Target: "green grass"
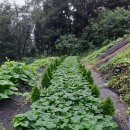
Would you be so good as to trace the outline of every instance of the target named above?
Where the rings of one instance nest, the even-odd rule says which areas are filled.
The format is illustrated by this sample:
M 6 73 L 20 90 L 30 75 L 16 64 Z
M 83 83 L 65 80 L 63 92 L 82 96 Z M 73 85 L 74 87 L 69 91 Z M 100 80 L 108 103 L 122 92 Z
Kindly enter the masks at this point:
M 108 67 L 112 67 L 113 68 L 118 65 L 122 65 L 120 64 L 125 65 L 129 65 L 130 63 L 130 47 L 128 47 L 128 48 L 124 50 L 112 58 L 107 62 L 101 66 L 101 69 L 106 69 Z
M 45 57 L 47 58 L 38 59 L 34 61 L 31 65 L 32 66 L 36 68 L 43 68 L 50 64 L 51 62 L 52 64 L 52 60 L 53 61 L 59 57 Z
M 95 50 L 87 55 L 87 56 L 82 59 L 83 64 L 84 63 L 91 64 L 96 64 L 97 62 L 97 57 L 104 53 L 104 52 L 117 43 L 122 40 L 122 38 L 118 38 L 117 40 L 112 42 L 105 46 L 99 49 Z

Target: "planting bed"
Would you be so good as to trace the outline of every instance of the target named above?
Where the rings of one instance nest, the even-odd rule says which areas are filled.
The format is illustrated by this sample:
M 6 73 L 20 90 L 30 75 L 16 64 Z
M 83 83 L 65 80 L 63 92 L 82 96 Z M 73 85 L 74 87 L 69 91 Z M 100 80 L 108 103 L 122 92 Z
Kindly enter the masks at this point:
M 55 58 L 51 57 L 53 58 L 49 58 L 37 60 L 33 63 L 29 65 L 27 65 L 24 63 L 16 62 L 12 61 L 8 61 L 3 64 L 0 68 L 0 130 L 5 130 L 4 127 L 7 130 L 14 130 L 12 126 L 12 122 L 13 118 L 16 114 L 19 114 L 28 111 L 30 108 L 30 94 L 32 90 L 32 88 L 36 83 L 40 85 L 41 83 L 41 76 L 44 71 L 44 68 L 39 68 L 43 66 L 44 67 L 51 63 L 51 62 L 57 58 L 53 57 Z M 2 126 L 1 124 L 2 122 Z M 4 128 L 2 128 L 3 126 Z
M 64 62 L 54 71 L 53 72 L 52 79 L 50 83 L 49 87 L 40 92 L 40 99 L 32 103 L 31 108 L 32 109 L 24 114 L 21 114 L 14 117 L 13 124 L 15 130 L 68 130 L 114 130 L 117 126 L 113 120 L 112 116 L 111 116 L 114 111 L 113 112 L 113 107 L 111 102 L 108 98 L 107 101 L 110 103 L 104 102 L 102 103 L 100 99 L 96 97 L 100 96 L 96 86 L 91 83 L 90 82 L 90 75 L 88 76 L 89 72 L 86 72 L 87 75 L 81 71 L 84 71 L 78 61 L 77 57 L 69 57 L 64 60 Z M 103 104 L 110 105 L 108 106 L 112 109 L 103 109 L 107 107 Z M 84 74 L 85 77 L 83 77 Z

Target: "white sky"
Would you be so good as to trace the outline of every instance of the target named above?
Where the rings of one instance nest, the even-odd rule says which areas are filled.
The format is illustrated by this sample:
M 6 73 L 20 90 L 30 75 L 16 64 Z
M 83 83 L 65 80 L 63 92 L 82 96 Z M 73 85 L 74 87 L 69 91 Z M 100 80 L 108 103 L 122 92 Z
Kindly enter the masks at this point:
M 13 4 L 15 1 L 16 4 L 23 5 L 25 2 L 25 0 L 8 0 L 9 2 Z M 3 2 L 5 0 L 0 0 L 0 2 Z

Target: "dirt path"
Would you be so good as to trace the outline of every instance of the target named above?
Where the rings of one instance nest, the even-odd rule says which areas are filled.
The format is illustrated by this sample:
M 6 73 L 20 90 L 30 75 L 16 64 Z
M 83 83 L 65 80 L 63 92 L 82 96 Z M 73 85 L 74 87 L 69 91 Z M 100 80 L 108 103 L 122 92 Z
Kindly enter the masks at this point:
M 92 76 L 94 80 L 95 84 L 97 84 L 99 86 L 101 93 L 101 98 L 104 99 L 108 96 L 110 96 L 113 101 L 114 105 L 116 109 L 116 111 L 114 117 L 119 125 L 120 129 L 119 127 L 118 130 L 127 130 L 128 119 L 127 118 L 126 114 L 127 106 L 119 101 L 119 98 L 117 94 L 111 90 L 106 88 L 105 89 L 106 84 L 104 80 L 101 78 L 100 74 L 93 70 L 92 67 L 94 66 L 90 65 L 86 65 L 86 68 L 90 69 L 92 73 Z

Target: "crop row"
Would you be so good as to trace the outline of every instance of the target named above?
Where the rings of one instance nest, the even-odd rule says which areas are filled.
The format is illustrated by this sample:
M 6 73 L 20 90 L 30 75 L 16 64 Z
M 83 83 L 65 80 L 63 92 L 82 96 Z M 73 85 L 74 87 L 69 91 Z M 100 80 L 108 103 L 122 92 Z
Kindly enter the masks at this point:
M 13 121 L 13 125 L 15 129 L 16 130 L 25 130 L 23 129 L 32 130 L 114 130 L 117 126 L 115 122 L 114 123 L 111 115 L 112 115 L 114 111 L 113 105 L 110 99 L 108 97 L 105 101 L 101 102 L 102 101 L 98 98 L 99 96 L 99 91 L 97 87 L 93 84 L 92 79 L 90 76 L 90 72 L 85 70 L 80 64 L 77 57 L 67 57 L 61 65 L 59 65 L 55 71 L 53 70 L 52 78 L 49 83 L 49 87 L 46 86 L 46 89 L 40 91 L 40 94 L 36 101 L 33 102 L 31 106 L 31 110 L 24 114 L 20 114 L 14 117 Z M 44 87 L 44 81 L 43 83 L 42 81 L 43 85 Z
M 28 94 L 24 92 L 26 91 L 24 90 L 30 90 L 34 86 L 36 78 L 37 69 L 41 67 L 44 67 L 57 59 L 57 57 L 47 57 L 49 58 L 39 59 L 35 61 L 31 64 L 27 65 L 24 63 L 12 61 L 9 61 L 9 60 L 2 65 L 0 67 L 0 100 L 7 99 L 5 98 L 10 98 L 10 96 L 15 95 L 13 94 L 18 95 L 25 96 Z

